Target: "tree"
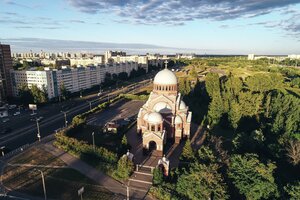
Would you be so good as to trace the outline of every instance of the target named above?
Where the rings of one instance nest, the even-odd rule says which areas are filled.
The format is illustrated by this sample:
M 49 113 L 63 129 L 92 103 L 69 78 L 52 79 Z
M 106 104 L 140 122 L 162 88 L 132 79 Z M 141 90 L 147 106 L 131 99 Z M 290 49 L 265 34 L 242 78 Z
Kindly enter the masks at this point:
M 212 99 L 212 100 L 209 105 L 208 115 L 209 123 L 212 125 L 219 123 L 220 120 L 224 112 L 223 103 L 222 99 L 219 93 L 216 93 Z
M 38 104 L 39 103 L 46 103 L 48 98 L 47 97 L 47 93 L 45 88 L 41 89 L 36 86 L 38 85 L 32 85 L 30 89 L 31 93 L 33 97 L 34 103 Z
M 118 74 L 118 78 L 119 80 L 123 80 L 124 81 L 128 79 L 128 74 L 126 72 L 122 72 Z
M 85 123 L 86 119 L 81 115 L 76 115 L 72 120 L 72 125 L 74 126 L 78 126 L 84 123 Z
M 126 135 L 124 134 L 122 138 L 121 144 L 124 146 L 127 146 L 128 144 Z
M 26 84 L 22 84 L 19 88 L 18 93 L 20 100 L 23 104 L 24 105 L 28 106 L 28 104 L 33 103 L 33 97 L 30 90 Z
M 161 185 L 163 181 L 163 174 L 161 169 L 159 168 L 155 168 L 153 172 L 153 184 L 156 185 Z
M 290 200 L 299 200 L 300 198 L 300 181 L 297 181 L 296 183 L 292 185 L 293 184 L 288 184 L 288 185 L 284 187 L 285 192 L 288 194 Z
M 188 95 L 191 91 L 191 89 L 190 82 L 185 78 L 181 79 L 179 79 L 179 90 L 182 95 Z
M 265 165 L 258 160 L 258 155 L 254 154 L 245 154 L 244 156 L 240 155 L 235 155 L 231 158 L 228 170 L 228 176 L 232 181 L 235 186 L 239 191 L 239 192 L 245 196 L 247 200 L 265 199 L 278 196 L 277 188 L 274 177 L 273 178 L 273 173 L 276 167 L 275 163 L 269 163 Z
M 131 174 L 132 173 L 134 169 L 134 165 L 132 161 L 128 159 L 129 158 L 125 155 L 124 155 L 119 159 L 116 173 L 117 177 L 123 180 L 128 179 Z
M 206 75 L 205 82 L 206 90 L 208 94 L 210 97 L 211 99 L 216 93 L 219 94 L 220 94 L 220 84 L 219 77 L 217 73 L 209 73 Z
M 296 140 L 290 140 L 287 145 L 286 147 L 287 155 L 289 159 L 289 161 L 291 164 L 296 165 L 300 163 L 300 141 Z
M 67 89 L 63 83 L 61 86 L 60 84 L 60 91 L 61 97 L 64 99 L 62 100 L 67 100 L 70 96 L 71 92 L 67 90 Z
M 183 148 L 182 154 L 181 155 L 181 159 L 184 160 L 192 160 L 194 157 L 194 153 L 192 148 L 190 139 L 187 139 Z
M 190 74 L 190 76 L 194 77 L 192 78 L 197 78 L 198 77 L 197 70 L 196 72 L 195 67 L 193 67 L 189 74 Z
M 204 199 L 229 199 L 226 191 L 227 189 L 225 184 L 223 178 L 219 172 L 218 174 L 218 165 L 214 164 L 205 165 L 197 163 L 193 163 L 188 170 L 184 170 L 178 178 L 176 185 L 176 191 L 181 195 L 185 197 L 193 200 Z

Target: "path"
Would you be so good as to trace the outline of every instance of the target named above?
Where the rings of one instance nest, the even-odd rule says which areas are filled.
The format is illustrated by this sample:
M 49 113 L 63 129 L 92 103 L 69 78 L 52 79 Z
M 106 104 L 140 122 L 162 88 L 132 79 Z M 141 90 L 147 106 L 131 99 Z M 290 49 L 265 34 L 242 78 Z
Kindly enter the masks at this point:
M 100 185 L 104 186 L 106 189 L 112 192 L 117 195 L 122 196 L 124 197 L 122 198 L 118 198 L 121 199 L 125 198 L 126 194 L 126 186 L 122 183 L 106 175 L 100 171 L 97 170 L 91 166 L 77 158 L 53 146 L 52 143 L 48 143 L 43 146 L 45 146 L 45 150 L 51 153 L 55 156 L 56 156 L 68 165 L 69 167 L 74 169 L 80 172 L 92 180 L 93 180 Z M 147 191 L 143 190 L 139 188 L 130 187 L 130 199 L 142 199 L 144 198 Z

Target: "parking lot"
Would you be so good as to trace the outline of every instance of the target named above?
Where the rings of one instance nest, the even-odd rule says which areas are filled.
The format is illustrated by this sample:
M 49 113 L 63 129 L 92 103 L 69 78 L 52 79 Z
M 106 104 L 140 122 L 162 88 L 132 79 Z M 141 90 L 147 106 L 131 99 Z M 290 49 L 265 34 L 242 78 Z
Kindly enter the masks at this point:
M 146 101 L 139 101 L 135 100 L 129 101 L 123 100 L 115 104 L 106 110 L 95 115 L 88 119 L 88 124 L 93 125 L 102 126 L 111 121 L 116 121 L 120 119 L 132 118 L 137 116 L 139 110 L 145 102 Z

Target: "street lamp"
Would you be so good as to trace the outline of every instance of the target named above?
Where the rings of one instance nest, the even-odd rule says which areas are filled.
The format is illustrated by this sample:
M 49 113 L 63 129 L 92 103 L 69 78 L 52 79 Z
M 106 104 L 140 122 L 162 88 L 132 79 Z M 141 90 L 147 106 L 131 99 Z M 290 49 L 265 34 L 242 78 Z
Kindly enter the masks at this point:
M 126 188 L 126 200 L 129 200 L 129 189 L 128 182 L 127 184 L 123 184 Z
M 1 146 L 3 147 L 0 147 L 2 156 L 6 155 L 5 154 L 4 152 L 5 146 Z
M 92 102 L 91 101 L 87 102 L 89 103 L 90 110 L 92 110 Z
M 94 132 L 92 132 L 92 136 L 93 144 L 93 149 L 95 152 L 95 143 Z
M 41 174 L 43 187 L 44 195 L 44 199 L 47 200 L 46 187 L 45 182 L 44 175 L 42 171 L 38 169 L 34 169 L 40 172 Z
M 68 120 L 67 122 L 67 112 L 63 111 L 60 111 L 64 114 L 65 128 L 67 127 Z
M 36 119 L 37 127 L 37 132 L 38 130 L 37 136 L 39 141 L 41 141 L 40 129 L 39 124 L 39 119 Z

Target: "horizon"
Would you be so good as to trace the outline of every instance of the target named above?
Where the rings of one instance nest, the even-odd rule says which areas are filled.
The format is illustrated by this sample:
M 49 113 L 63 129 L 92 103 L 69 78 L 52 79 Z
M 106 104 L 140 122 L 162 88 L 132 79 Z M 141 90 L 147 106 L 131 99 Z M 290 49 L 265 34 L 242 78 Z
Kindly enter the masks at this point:
M 218 55 L 245 55 L 249 54 L 264 55 L 279 55 L 300 54 L 300 2 L 296 0 L 280 1 L 276 0 L 260 1 L 234 1 L 222 0 L 217 3 L 206 1 L 176 1 L 146 0 L 138 3 L 132 0 L 107 2 L 102 0 L 92 1 L 80 1 L 76 0 L 43 2 L 31 0 L 26 2 L 9 0 L 2 0 L 0 4 L 0 28 L 7 31 L 0 32 L 0 42 L 4 44 L 11 44 L 12 52 L 24 52 L 42 50 L 54 52 L 65 51 L 72 51 L 73 47 L 77 52 L 84 51 L 94 53 L 105 50 L 122 50 L 131 53 L 159 53 L 164 54 L 187 53 Z M 90 43 L 85 49 L 81 50 L 77 43 L 85 44 Z M 71 47 L 58 47 L 57 40 Z

